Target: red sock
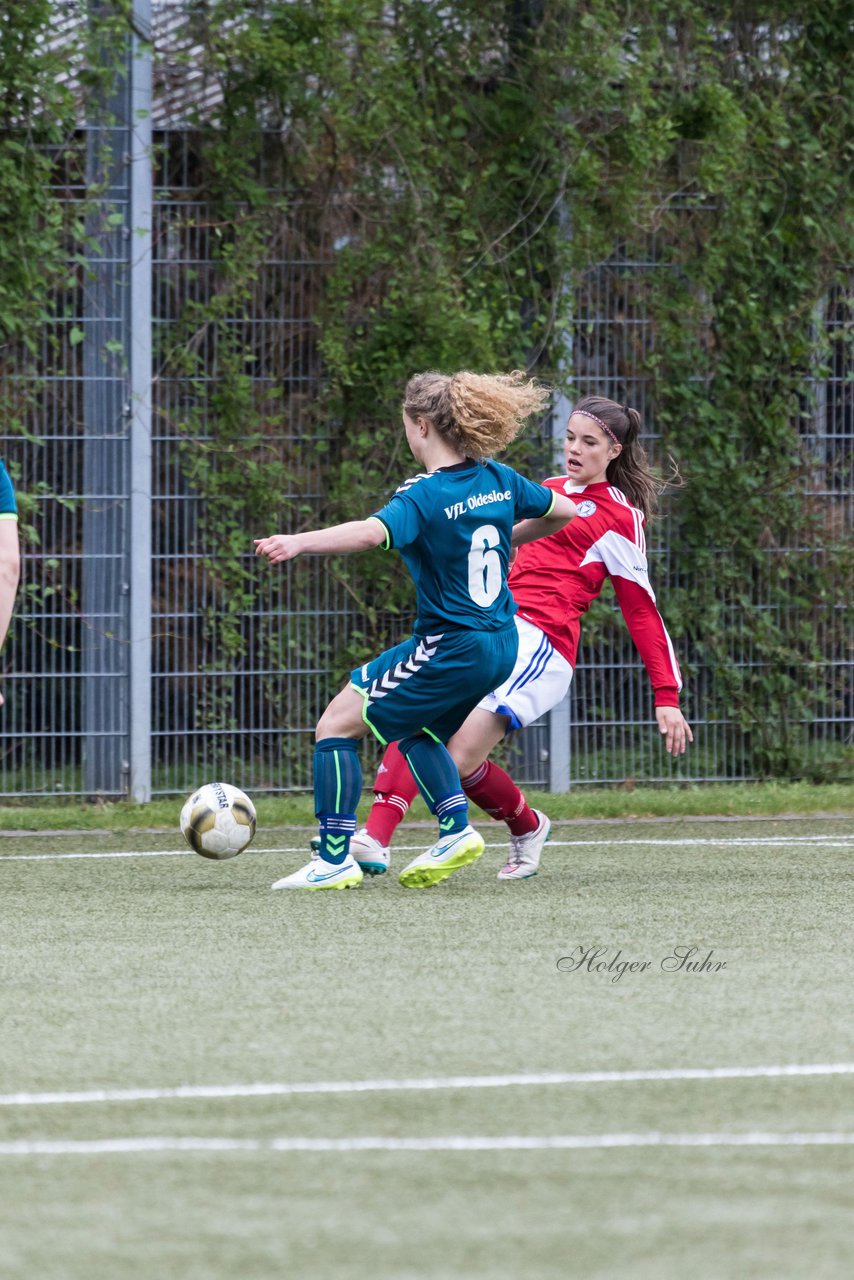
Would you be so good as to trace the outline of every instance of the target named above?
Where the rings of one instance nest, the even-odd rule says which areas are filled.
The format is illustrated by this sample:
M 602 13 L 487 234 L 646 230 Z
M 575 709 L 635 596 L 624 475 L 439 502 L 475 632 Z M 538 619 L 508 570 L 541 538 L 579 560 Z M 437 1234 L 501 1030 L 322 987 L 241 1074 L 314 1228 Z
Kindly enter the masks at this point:
M 379 767 L 373 787 L 374 799 L 366 824 L 368 834 L 385 847 L 390 846 L 395 830 L 407 812 L 418 791 L 417 787 L 405 758 L 400 751 L 396 743 L 391 743 L 386 749 Z
M 488 759 L 473 774 L 461 780 L 466 796 L 492 817 L 505 822 L 513 835 L 522 835 L 532 832 L 537 828 L 538 820 L 522 793 L 507 773 Z

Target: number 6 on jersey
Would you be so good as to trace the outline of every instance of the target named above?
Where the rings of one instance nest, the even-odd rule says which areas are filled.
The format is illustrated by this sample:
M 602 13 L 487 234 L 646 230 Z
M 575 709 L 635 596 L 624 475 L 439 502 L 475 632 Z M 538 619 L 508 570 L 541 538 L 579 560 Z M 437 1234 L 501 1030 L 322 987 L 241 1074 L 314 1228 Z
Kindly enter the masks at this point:
M 476 604 L 482 607 L 489 607 L 498 597 L 502 584 L 502 573 L 500 557 L 496 549 L 500 544 L 500 535 L 494 525 L 483 525 L 476 529 L 472 537 L 472 542 L 468 557 L 468 583 L 471 597 Z

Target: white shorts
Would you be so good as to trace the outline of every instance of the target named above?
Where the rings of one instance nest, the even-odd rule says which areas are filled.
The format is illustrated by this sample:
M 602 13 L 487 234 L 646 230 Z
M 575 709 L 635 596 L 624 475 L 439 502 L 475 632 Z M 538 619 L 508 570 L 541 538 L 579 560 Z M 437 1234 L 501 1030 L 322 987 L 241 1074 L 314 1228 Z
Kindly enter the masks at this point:
M 515 621 L 519 637 L 518 657 L 512 672 L 504 683 L 478 703 L 479 708 L 510 718 L 508 732 L 523 728 L 537 720 L 563 700 L 570 686 L 573 670 L 567 660 L 555 650 L 552 644 L 541 630 L 517 615 Z

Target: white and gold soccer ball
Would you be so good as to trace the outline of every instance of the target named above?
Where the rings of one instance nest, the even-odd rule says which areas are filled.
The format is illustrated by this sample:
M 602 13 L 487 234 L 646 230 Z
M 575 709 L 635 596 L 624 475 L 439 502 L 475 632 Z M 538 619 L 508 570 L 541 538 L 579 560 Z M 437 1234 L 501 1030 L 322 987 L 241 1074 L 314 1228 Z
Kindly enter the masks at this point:
M 256 832 L 256 810 L 251 800 L 241 789 L 226 783 L 214 782 L 202 786 L 191 794 L 183 805 L 180 816 L 181 831 L 190 847 L 204 857 L 216 860 L 225 860 L 234 857 L 249 845 Z

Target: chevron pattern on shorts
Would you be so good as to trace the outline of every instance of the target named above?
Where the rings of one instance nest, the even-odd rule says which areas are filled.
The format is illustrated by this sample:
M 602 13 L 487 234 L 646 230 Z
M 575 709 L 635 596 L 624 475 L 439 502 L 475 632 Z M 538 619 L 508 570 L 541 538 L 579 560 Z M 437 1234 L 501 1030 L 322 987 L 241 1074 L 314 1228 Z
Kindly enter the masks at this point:
M 408 679 L 424 667 L 435 654 L 439 643 L 444 634 L 433 636 L 426 636 L 423 641 L 419 642 L 414 653 L 404 662 L 399 662 L 373 681 L 368 691 L 368 700 L 372 701 L 384 697 L 399 687 L 402 682 Z

